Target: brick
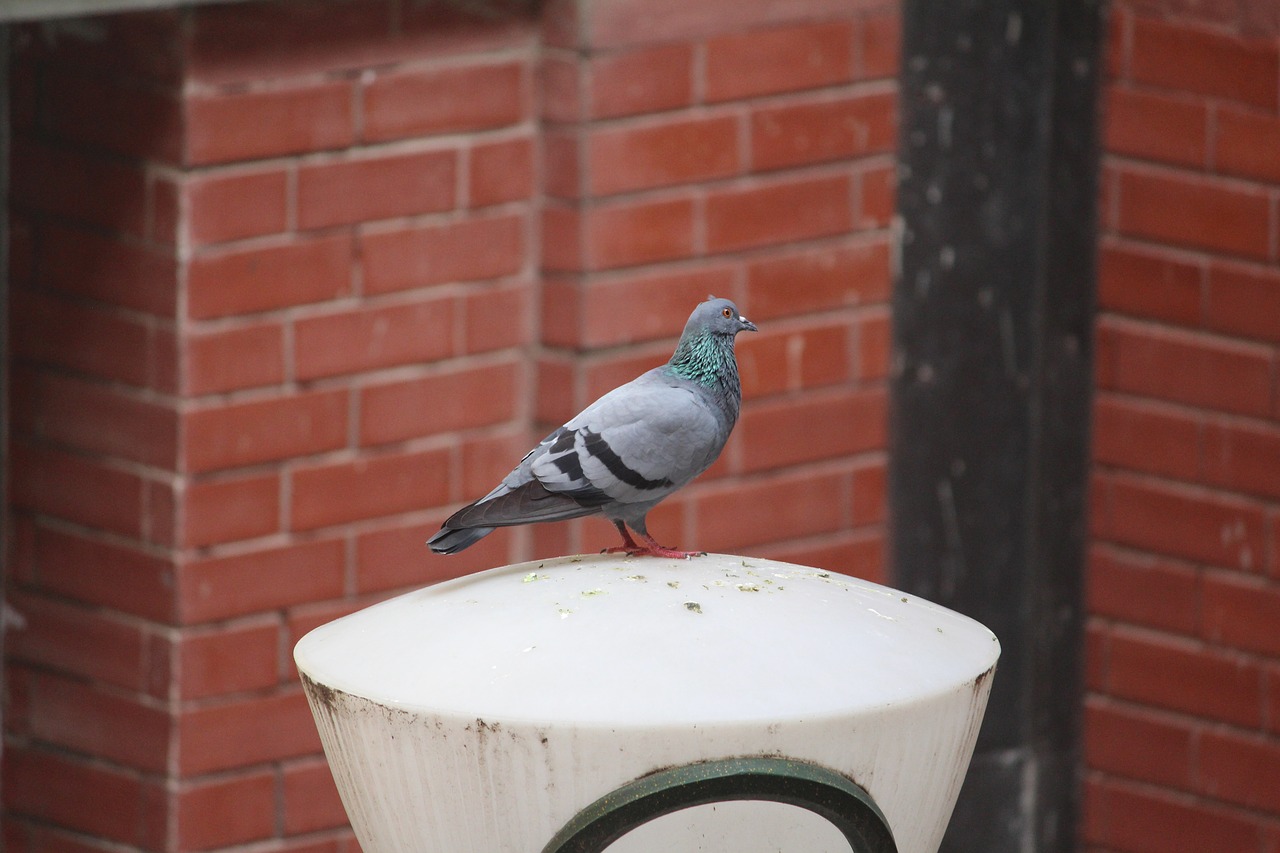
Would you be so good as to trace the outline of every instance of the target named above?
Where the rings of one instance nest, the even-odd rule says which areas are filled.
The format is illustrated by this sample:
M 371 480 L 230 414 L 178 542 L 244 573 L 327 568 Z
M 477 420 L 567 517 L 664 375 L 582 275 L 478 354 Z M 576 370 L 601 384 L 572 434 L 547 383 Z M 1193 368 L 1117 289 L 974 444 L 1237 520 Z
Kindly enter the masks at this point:
M 193 244 L 199 246 L 283 232 L 288 229 L 288 174 L 282 169 L 218 172 L 189 177 L 184 188 L 186 201 L 188 233 Z
M 856 525 L 880 524 L 887 520 L 887 507 L 886 464 L 882 459 L 868 464 L 860 464 L 853 472 L 853 487 L 851 506 L 852 521 Z
M 613 126 L 591 133 L 587 144 L 589 188 L 594 195 L 609 195 L 659 187 L 699 182 L 728 177 L 739 173 L 742 167 L 738 154 L 738 120 L 731 116 L 670 120 L 657 124 Z
M 721 267 L 678 273 L 633 275 L 590 283 L 583 291 L 583 318 L 579 326 L 580 333 L 560 334 L 555 339 L 588 349 L 659 339 L 675 339 L 681 332 L 693 307 L 705 300 L 708 294 L 724 295 L 732 292 L 734 277 L 731 268 Z
M 1151 326 L 1104 319 L 1099 325 L 1097 335 L 1097 380 L 1099 389 L 1118 391 L 1231 413 L 1266 416 L 1270 397 L 1271 354 L 1266 348 Z
M 1274 39 L 1249 39 L 1189 26 L 1155 20 L 1144 16 L 1134 19 L 1131 52 L 1131 73 L 1134 80 L 1145 84 L 1240 102 L 1274 110 L 1280 95 L 1280 59 Z
M 711 252 L 726 252 L 838 234 L 849 230 L 852 224 L 849 181 L 844 176 L 794 181 L 712 192 L 708 197 L 706 211 L 707 249 Z
M 853 76 L 853 25 L 846 21 L 768 29 L 714 37 L 706 43 L 705 98 L 712 102 L 827 86 L 851 80 Z
M 586 244 L 587 258 L 591 269 L 608 269 L 689 257 L 694 253 L 694 205 L 688 198 L 607 205 L 593 209 L 586 223 Z
M 407 525 L 398 523 L 390 527 L 362 534 L 356 539 L 356 584 L 360 593 L 379 592 L 400 588 L 418 587 L 506 564 L 511 558 L 506 537 L 499 535 L 489 536 L 460 553 L 446 558 L 431 554 L 424 543 L 440 529 L 444 517 L 426 524 Z M 467 490 L 467 496 L 478 498 L 497 483 L 496 478 L 489 478 L 481 489 Z M 506 455 L 507 471 L 519 457 L 518 450 L 515 455 Z
M 22 631 L 11 631 L 6 637 L 6 653 L 11 660 L 136 691 L 144 686 L 145 636 L 137 623 L 124 620 L 105 612 L 64 601 L 21 593 L 12 589 L 7 594 L 8 601 L 23 617 L 26 624 Z
M 1096 398 L 1093 415 L 1093 456 L 1096 463 L 1189 481 L 1197 479 L 1200 465 L 1202 421 L 1181 409 L 1102 393 Z
M 819 20 L 850 16 L 851 6 L 837 0 L 805 0 L 799 4 L 783 6 L 767 0 L 714 0 L 692 4 L 678 0 L 617 0 L 592 11 L 579 22 L 571 16 L 568 21 L 576 21 L 575 35 L 594 48 L 619 48 L 642 44 L 692 40 L 724 33 L 727 21 L 732 21 L 734 29 L 750 29 L 789 24 L 799 17 Z M 803 33 L 796 33 L 794 39 L 801 42 L 805 37 Z
M 1198 789 L 1207 796 L 1249 808 L 1260 809 L 1273 814 L 1280 810 L 1280 743 L 1252 735 L 1247 736 L 1225 731 L 1206 732 L 1200 742 L 1198 753 Z
M 451 210 L 456 204 L 456 152 L 449 150 L 434 150 L 417 153 L 373 155 L 300 166 L 298 170 L 297 203 L 299 228 L 310 229 Z
M 274 473 L 210 481 L 198 481 L 189 483 L 182 496 L 183 533 L 181 539 L 182 546 L 196 548 L 268 535 L 280 529 L 280 496 L 281 488 L 279 475 Z
M 856 377 L 863 381 L 877 381 L 889 378 L 892 343 L 892 325 L 890 312 L 886 307 L 861 311 L 857 324 L 857 368 Z
M 546 124 L 568 123 L 579 122 L 583 117 L 582 100 L 581 63 L 575 54 L 571 58 L 555 55 L 548 51 L 542 57 L 538 69 L 537 87 L 539 114 Z
M 186 444 L 184 470 L 195 473 L 231 468 L 333 450 L 346 445 L 348 394 L 343 388 L 282 396 L 227 405 L 215 405 L 191 411 L 185 416 Z
M 267 322 L 204 332 L 193 331 L 185 336 L 185 375 L 183 386 L 192 397 L 280 384 L 285 380 L 284 330 L 282 324 Z
M 292 476 L 291 530 L 308 530 L 363 519 L 414 511 L 443 504 L 448 500 L 451 466 L 447 449 L 360 458 L 355 461 L 295 469 Z
M 353 242 L 349 236 L 340 234 L 316 238 L 294 238 L 270 246 L 228 250 L 198 255 L 191 260 L 188 269 L 188 316 L 194 320 L 254 313 L 337 298 L 350 292 L 352 267 L 354 259 Z
M 347 147 L 354 141 L 353 110 L 353 88 L 350 82 L 332 80 L 310 85 L 259 91 L 234 92 L 191 97 L 186 102 L 186 139 L 188 164 L 196 165 L 251 160 Z
M 281 652 L 280 626 L 273 620 L 267 623 L 221 626 L 214 629 L 184 633 L 177 643 L 175 677 L 179 697 L 184 700 L 202 699 L 226 694 L 246 692 L 274 687 L 280 679 L 279 660 Z
M 411 438 L 458 430 L 476 429 L 515 419 L 517 412 L 517 385 L 520 375 L 517 364 L 508 362 L 467 369 L 456 369 L 410 380 L 367 386 L 360 393 L 360 443 L 365 446 L 405 441 Z
M 1187 261 L 1180 257 L 1143 249 L 1129 245 L 1104 242 L 1100 251 L 1098 280 L 1099 304 L 1103 309 L 1142 318 L 1162 321 L 1185 326 L 1198 327 L 1202 321 L 1204 298 L 1203 275 L 1199 265 Z
M 578 271 L 585 268 L 584 245 L 584 229 L 581 217 L 576 209 L 548 204 L 541 210 L 541 255 L 543 269 L 548 272 L 567 271 Z M 681 211 L 688 228 L 692 227 L 692 210 Z
M 136 773 L 121 771 L 99 764 L 92 765 L 65 755 L 57 755 L 29 748 L 11 748 L 4 751 L 3 781 L 7 813 L 35 818 L 69 830 L 124 844 L 148 846 L 163 838 L 163 817 L 157 799 L 160 793 L 138 778 Z
M 1205 437 L 1205 482 L 1231 490 L 1269 498 L 1280 497 L 1280 428 L 1258 424 L 1236 424 L 1212 420 L 1208 425 Z
M 778 468 L 810 461 L 827 460 L 860 452 L 883 448 L 886 442 L 887 398 L 882 390 L 852 392 L 842 390 L 758 405 L 744 411 L 738 426 L 744 470 L 755 471 Z
M 1102 808 L 1106 815 L 1100 840 L 1107 849 L 1118 849 L 1135 853 L 1198 853 L 1209 850 L 1227 850 L 1246 851 L 1256 849 L 1258 834 L 1256 821 L 1233 811 L 1196 798 L 1145 787 L 1125 786 L 1108 782 L 1104 788 Z
M 525 137 L 506 141 L 474 145 L 469 154 L 468 190 L 467 201 L 470 208 L 479 208 L 511 202 L 529 200 L 534 194 L 534 147 L 532 141 Z
M 1280 148 L 1280 116 L 1233 109 L 1225 106 L 1215 113 L 1214 165 L 1219 172 L 1272 182 L 1280 182 L 1280 167 L 1275 154 Z
M 273 837 L 276 827 L 275 774 L 269 770 L 183 785 L 177 792 L 174 808 L 178 851 L 208 850 Z
M 355 373 L 406 364 L 434 361 L 451 355 L 454 350 L 454 300 L 446 297 L 366 308 L 307 318 L 296 322 L 294 340 L 294 371 L 299 380 Z
M 1199 489 L 1134 479 L 1117 477 L 1112 484 L 1111 495 L 1112 526 L 1109 537 L 1117 542 L 1168 556 L 1248 571 L 1260 571 L 1265 553 L 1265 545 L 1262 512 L 1256 505 L 1240 499 Z
M 884 241 L 850 246 L 826 247 L 797 251 L 751 263 L 747 269 L 746 305 L 755 320 L 822 312 L 839 308 L 887 301 L 890 291 L 889 247 Z
M 1203 168 L 1207 163 L 1209 139 L 1208 108 L 1203 100 L 1127 88 L 1117 85 L 1108 87 L 1105 94 L 1103 137 L 1107 152 L 1173 165 Z
M 463 352 L 470 354 L 524 346 L 532 340 L 532 295 L 530 287 L 523 283 L 498 287 L 489 287 L 468 293 L 461 301 L 464 334 L 460 345 Z
M 46 447 L 31 445 L 18 441 L 11 448 L 10 498 L 14 506 L 48 514 L 89 527 L 138 538 L 142 531 L 142 480 L 137 474 L 94 459 Z
M 892 152 L 896 141 L 896 96 L 890 92 L 759 109 L 751 117 L 750 133 L 753 169 L 770 170 L 846 159 L 876 153 Z
M 857 169 L 855 176 L 858 195 L 858 213 L 855 219 L 855 226 L 860 229 L 881 229 L 890 227 L 896 212 L 896 190 L 898 178 L 896 170 L 892 163 L 873 160 Z
M 575 132 L 547 132 L 542 141 L 542 155 L 544 191 L 553 198 L 566 199 L 576 199 L 582 196 L 582 185 L 584 157 L 582 153 L 584 133 Z
M 1086 702 L 1084 728 L 1085 763 L 1089 769 L 1147 782 L 1189 790 L 1192 778 L 1194 729 L 1186 724 L 1142 710 L 1116 705 L 1108 701 L 1095 698 Z
M 519 423 L 503 428 L 499 431 L 464 440 L 460 449 L 459 495 L 464 499 L 481 496 L 491 490 L 496 483 L 506 476 L 534 443 L 534 439 L 525 423 Z
M 229 556 L 190 559 L 182 564 L 178 573 L 177 604 L 183 624 L 194 624 L 278 609 L 297 603 L 342 595 L 346 559 L 344 544 L 341 540 L 315 540 L 293 545 L 256 550 Z
M 1280 273 L 1273 268 L 1263 270 L 1243 266 L 1214 263 L 1209 268 L 1207 296 L 1205 307 L 1205 325 L 1209 328 L 1227 334 L 1280 344 Z
M 1188 566 L 1148 555 L 1115 550 L 1096 543 L 1089 552 L 1087 594 L 1089 613 L 1136 625 L 1191 635 L 1198 633 L 1201 619 L 1202 587 L 1198 573 Z M 1160 590 L 1159 595 L 1151 595 L 1152 590 Z
M 149 175 L 146 204 L 148 213 L 144 236 L 153 242 L 175 248 L 179 242 L 181 228 L 179 194 L 177 182 L 162 174 Z
M 864 17 L 860 22 L 858 46 L 859 50 L 856 77 L 860 79 L 896 78 L 899 72 L 901 53 L 901 19 L 895 10 L 885 14 L 874 14 Z
M 153 340 L 141 322 L 77 302 L 27 291 L 14 290 L 9 294 L 12 316 L 22 318 L 22 322 L 13 324 L 11 345 L 14 358 L 54 365 L 79 374 L 116 381 L 137 387 L 147 387 L 153 381 L 155 366 L 151 361 Z
M 127 391 L 55 373 L 15 370 L 12 375 L 11 395 L 13 424 L 17 432 L 38 440 L 71 448 L 81 453 L 123 459 L 172 470 L 176 461 L 177 415 L 173 408 L 143 399 Z
M 436 134 L 477 131 L 515 124 L 527 118 L 526 71 L 520 63 L 506 63 L 391 72 L 375 77 L 363 90 L 363 135 L 366 140 L 379 141 Z
M 847 323 L 836 323 L 774 332 L 767 330 L 748 336 L 740 336 L 737 345 L 737 355 L 744 399 L 755 399 L 762 396 L 802 390 L 845 382 L 852 379 L 849 334 Z
M 516 274 L 523 268 L 526 259 L 525 220 L 521 215 L 489 218 L 471 219 L 446 224 L 385 231 L 369 231 L 361 237 L 361 249 L 365 293 L 377 294 L 456 281 L 478 281 Z
M 10 157 L 11 201 L 16 208 L 53 213 L 76 222 L 141 238 L 145 232 L 146 198 L 145 176 L 138 166 L 119 159 L 37 143 L 16 134 L 12 140 Z M 94 187 L 94 192 L 86 192 L 84 187 Z
M 1252 258 L 1267 259 L 1270 254 L 1270 200 L 1263 189 L 1224 184 L 1218 180 L 1178 175 L 1122 171 L 1119 180 L 1119 228 L 1122 233 L 1177 245 L 1198 248 Z
M 535 425 L 540 425 L 549 430 L 566 421 L 578 411 L 577 372 L 574 360 L 570 357 L 554 357 L 545 355 L 536 363 L 535 386 L 538 392 L 535 396 L 533 417 Z
M 1249 578 L 1212 574 L 1204 580 L 1203 603 L 1203 628 L 1205 639 L 1220 644 L 1273 657 L 1280 657 L 1280 632 L 1275 631 L 1280 617 L 1280 589 L 1274 584 L 1261 583 Z
M 1193 642 L 1118 633 L 1111 638 L 1110 657 L 1107 679 L 1108 692 L 1118 697 L 1164 709 L 1173 710 L 1249 727 L 1260 725 L 1262 676 L 1258 666 L 1237 656 L 1213 651 Z
M 283 775 L 284 830 L 287 836 L 346 826 L 348 819 L 328 765 L 324 760 L 303 762 L 286 768 Z
M 41 588 L 74 600 L 113 609 L 155 621 L 167 622 L 173 618 L 173 567 L 169 561 L 127 546 L 98 541 L 70 533 L 62 533 L 38 527 L 35 532 L 33 557 Z
M 176 164 L 180 160 L 183 135 L 181 99 L 176 92 L 138 83 L 119 76 L 90 73 L 55 65 L 48 68 L 43 76 L 45 121 L 50 132 L 60 137 L 137 158 Z
M 40 282 L 52 290 L 171 319 L 176 311 L 177 277 L 177 260 L 170 251 L 160 251 L 78 228 L 63 227 L 50 223 L 41 228 L 37 255 Z
M 169 714 L 162 708 L 148 705 L 85 683 L 41 673 L 33 673 L 27 684 L 29 734 L 39 741 L 141 770 L 155 773 L 164 771 L 168 762 Z
M 185 777 L 319 753 L 321 749 L 319 738 L 303 693 L 299 689 L 271 696 L 240 699 L 184 711 L 178 719 L 178 772 Z
M 552 418 L 548 425 L 549 429 L 565 420 L 601 396 L 619 386 L 636 378 L 643 373 L 666 362 L 674 349 L 664 343 L 653 347 L 647 347 L 631 353 L 590 361 L 583 368 L 581 381 L 571 381 L 569 390 L 577 393 L 572 399 L 571 409 L 564 418 Z
M 693 45 L 685 43 L 676 43 L 606 54 L 590 61 L 590 113 L 593 118 L 610 118 L 676 109 L 690 105 L 693 100 Z
M 749 483 L 733 483 L 717 489 L 700 493 L 695 504 L 695 521 L 699 548 L 713 551 L 738 549 L 771 541 L 803 537 L 840 530 L 848 524 L 847 507 L 848 477 L 838 474 L 807 474 L 799 476 L 790 475 Z

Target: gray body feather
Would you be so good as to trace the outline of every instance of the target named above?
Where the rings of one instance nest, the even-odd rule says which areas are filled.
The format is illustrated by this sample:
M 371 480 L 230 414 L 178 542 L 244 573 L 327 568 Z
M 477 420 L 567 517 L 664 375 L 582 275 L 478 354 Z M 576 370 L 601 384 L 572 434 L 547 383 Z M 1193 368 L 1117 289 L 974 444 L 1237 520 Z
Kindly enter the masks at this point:
M 456 553 L 499 527 L 601 514 L 616 524 L 627 542 L 625 523 L 650 542 L 644 517 L 656 504 L 690 482 L 717 459 L 738 417 L 741 389 L 732 345 L 737 331 L 755 329 L 729 301 L 712 299 L 695 309 L 671 361 L 608 393 L 542 440 L 488 495 L 454 513 L 428 544 L 437 553 Z

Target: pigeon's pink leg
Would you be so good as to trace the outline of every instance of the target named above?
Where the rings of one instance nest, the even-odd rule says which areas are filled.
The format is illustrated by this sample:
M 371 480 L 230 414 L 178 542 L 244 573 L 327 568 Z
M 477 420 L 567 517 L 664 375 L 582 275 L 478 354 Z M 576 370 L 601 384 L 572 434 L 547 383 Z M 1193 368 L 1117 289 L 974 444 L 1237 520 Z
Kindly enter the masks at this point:
M 615 521 L 615 525 L 623 537 L 623 545 L 606 549 L 601 553 L 624 553 L 630 556 L 650 556 L 680 559 L 686 559 L 696 556 L 704 556 L 707 552 L 701 551 L 682 551 L 664 547 L 646 533 L 638 533 L 644 545 L 638 545 L 632 538 L 624 523 L 620 521 Z

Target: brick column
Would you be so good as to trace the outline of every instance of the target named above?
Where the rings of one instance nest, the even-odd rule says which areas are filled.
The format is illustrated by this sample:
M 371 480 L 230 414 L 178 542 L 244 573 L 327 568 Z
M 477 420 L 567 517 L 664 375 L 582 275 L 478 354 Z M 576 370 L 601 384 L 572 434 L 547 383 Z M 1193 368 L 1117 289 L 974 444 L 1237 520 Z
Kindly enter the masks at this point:
M 637 2 L 580 4 L 574 14 L 554 6 L 542 62 L 545 200 L 541 218 L 543 282 L 537 418 L 548 428 L 561 422 L 603 392 L 667 358 L 691 305 L 712 294 L 733 298 L 762 331 L 738 340 L 747 405 L 725 455 L 700 481 L 654 511 L 650 527 L 661 541 L 707 549 L 756 550 L 776 557 L 876 574 L 880 567 L 887 320 L 897 57 L 897 19 L 886 4 L 812 1 L 779 8 L 766 2 L 704 5 Z M 610 526 L 590 521 L 534 530 L 539 553 L 590 550 L 614 543 Z
M 595 546 L 612 532 L 601 523 L 495 534 L 458 557 L 430 556 L 423 543 L 453 508 L 487 491 L 537 435 L 604 390 L 665 359 L 690 306 L 711 292 L 734 297 L 764 331 L 741 342 L 747 407 L 734 444 L 712 474 L 654 517 L 655 532 L 682 545 L 753 552 L 881 577 L 883 452 L 896 43 L 892 6 L 804 0 L 779 17 L 769 4 L 546 4 L 539 20 L 514 11 L 470 17 L 415 0 L 286 0 L 123 15 L 16 29 L 14 76 L 12 567 L 7 594 L 29 626 L 8 638 L 4 829 L 8 851 L 262 849 L 316 853 L 356 851 L 291 664 L 291 646 L 309 628 L 398 591 L 529 556 Z
M 292 644 L 308 628 L 397 590 L 512 560 L 511 541 L 495 538 L 450 561 L 429 556 L 422 543 L 454 504 L 488 486 L 526 446 L 533 316 L 535 22 L 521 15 L 471 19 L 414 3 L 353 1 L 344 3 L 261 3 L 126 15 L 18 28 L 14 77 L 13 364 L 14 389 L 12 522 L 16 544 L 8 595 L 28 626 L 10 637 L 4 766 L 5 840 L 12 851 L 99 850 L 102 842 L 143 850 L 207 850 L 268 841 L 272 850 L 355 851 L 291 663 Z

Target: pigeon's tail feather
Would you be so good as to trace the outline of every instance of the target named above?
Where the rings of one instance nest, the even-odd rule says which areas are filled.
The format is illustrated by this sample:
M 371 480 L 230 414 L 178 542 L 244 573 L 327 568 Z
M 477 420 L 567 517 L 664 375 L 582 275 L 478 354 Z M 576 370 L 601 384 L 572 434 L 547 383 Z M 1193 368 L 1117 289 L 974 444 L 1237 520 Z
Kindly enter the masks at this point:
M 434 553 L 451 554 L 463 550 L 490 533 L 496 528 L 543 521 L 563 520 L 599 513 L 597 505 L 583 505 L 569 496 L 550 492 L 539 483 L 532 481 L 516 488 L 486 498 L 464 507 L 453 514 L 427 543 Z
M 444 527 L 429 540 L 427 544 L 433 552 L 441 554 L 454 554 L 470 546 L 493 531 L 496 528 L 488 527 L 463 528 L 459 529 Z

